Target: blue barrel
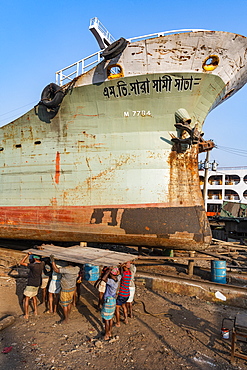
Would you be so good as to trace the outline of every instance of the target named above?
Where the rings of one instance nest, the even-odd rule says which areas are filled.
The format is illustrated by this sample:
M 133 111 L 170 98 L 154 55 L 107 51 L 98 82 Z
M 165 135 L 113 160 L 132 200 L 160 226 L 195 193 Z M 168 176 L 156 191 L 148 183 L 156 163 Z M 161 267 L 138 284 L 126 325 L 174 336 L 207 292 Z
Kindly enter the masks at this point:
M 84 267 L 84 279 L 87 281 L 96 281 L 99 277 L 99 266 L 97 266 L 90 264 L 85 264 Z
M 226 261 L 218 261 L 212 260 L 211 263 L 211 281 L 218 283 L 225 284 L 226 284 Z

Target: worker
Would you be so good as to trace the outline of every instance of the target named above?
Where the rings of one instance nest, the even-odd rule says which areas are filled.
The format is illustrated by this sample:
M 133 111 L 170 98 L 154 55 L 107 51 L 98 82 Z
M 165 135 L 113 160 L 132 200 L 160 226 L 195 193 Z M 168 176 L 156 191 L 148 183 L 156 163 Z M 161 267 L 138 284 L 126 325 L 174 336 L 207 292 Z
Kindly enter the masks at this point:
M 42 273 L 44 266 L 44 262 L 41 261 L 40 256 L 36 255 L 32 255 L 32 253 L 28 252 L 23 258 L 20 263 L 20 265 L 29 267 L 29 271 L 28 275 L 27 284 L 23 294 L 24 294 L 23 306 L 24 310 L 24 317 L 27 321 L 29 317 L 29 307 L 30 299 L 34 300 L 33 301 L 34 315 L 36 316 L 38 315 L 37 306 L 37 296 L 40 285 L 41 287 L 42 279 Z M 30 263 L 26 262 L 26 261 L 29 256 L 29 258 Z
M 76 264 L 72 262 L 68 262 L 68 266 L 58 268 L 58 267 L 55 262 L 54 256 L 52 254 L 50 257 L 52 265 L 53 270 L 57 273 L 59 273 L 62 275 L 61 280 L 60 304 L 63 308 L 64 320 L 61 321 L 61 323 L 65 323 L 67 324 L 73 301 L 74 293 L 76 289 L 76 283 L 80 269 Z

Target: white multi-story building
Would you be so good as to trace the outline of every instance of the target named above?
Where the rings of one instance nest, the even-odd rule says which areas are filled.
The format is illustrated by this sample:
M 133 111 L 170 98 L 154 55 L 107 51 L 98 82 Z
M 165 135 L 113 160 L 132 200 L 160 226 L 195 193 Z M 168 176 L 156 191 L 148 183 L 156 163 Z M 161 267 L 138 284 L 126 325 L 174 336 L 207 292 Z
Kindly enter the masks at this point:
M 205 204 L 207 212 L 209 216 L 214 215 L 220 212 L 222 205 L 224 201 L 230 201 L 234 202 L 247 204 L 247 166 L 245 167 L 218 167 L 216 171 L 208 170 L 208 180 L 206 184 L 206 195 Z M 203 190 L 204 183 L 205 169 L 199 171 L 201 189 Z

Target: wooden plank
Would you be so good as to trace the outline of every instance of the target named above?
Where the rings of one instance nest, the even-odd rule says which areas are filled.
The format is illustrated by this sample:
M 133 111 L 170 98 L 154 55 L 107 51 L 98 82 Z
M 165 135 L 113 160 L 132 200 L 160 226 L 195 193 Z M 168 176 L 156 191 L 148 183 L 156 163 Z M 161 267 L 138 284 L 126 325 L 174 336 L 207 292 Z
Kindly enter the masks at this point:
M 30 252 L 37 255 L 48 257 L 52 254 L 56 260 L 61 260 L 73 262 L 80 264 L 89 264 L 101 266 L 114 266 L 137 258 L 138 257 L 130 254 L 101 249 L 85 247 L 82 247 L 78 245 L 66 248 L 61 247 L 52 245 L 42 245 L 41 248 L 43 249 L 33 249 L 33 248 L 25 250 L 24 252 Z
M 217 253 L 212 253 L 207 251 L 203 251 L 199 250 L 201 251 L 196 251 L 201 254 L 205 254 L 215 258 L 217 259 L 232 260 L 232 258 L 225 256 L 223 256 Z
M 139 257 L 138 255 L 138 260 L 146 260 L 144 259 L 151 260 L 175 260 L 173 261 L 180 260 L 189 260 L 192 258 L 188 256 L 172 256 L 174 257 L 166 256 L 144 256 L 140 255 Z M 209 256 L 207 257 L 193 257 L 193 259 L 197 260 L 201 260 L 208 261 L 213 260 L 216 258 L 214 257 Z

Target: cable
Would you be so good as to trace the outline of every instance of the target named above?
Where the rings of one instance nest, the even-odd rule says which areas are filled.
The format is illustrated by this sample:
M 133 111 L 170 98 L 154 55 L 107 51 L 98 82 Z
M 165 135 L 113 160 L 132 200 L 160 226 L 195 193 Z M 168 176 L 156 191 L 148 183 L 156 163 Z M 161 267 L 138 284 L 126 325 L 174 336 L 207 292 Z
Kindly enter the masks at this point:
M 38 101 L 35 101 L 30 103 L 15 109 L 2 114 L 0 114 L 0 117 L 4 116 L 19 110 L 31 105 L 35 104 Z M 13 114 L 12 116 L 0 119 L 0 122 L 6 120 L 6 119 L 10 119 L 15 116 Z
M 36 103 L 36 101 L 30 103 L 15 109 L 5 113 L 1 114 L 0 113 L 0 117 L 7 114 L 11 113 L 15 111 L 23 108 L 32 104 Z
M 247 151 L 245 150 L 233 148 L 228 147 L 220 146 L 217 145 L 215 148 L 231 154 L 237 155 L 243 157 L 247 157 Z

